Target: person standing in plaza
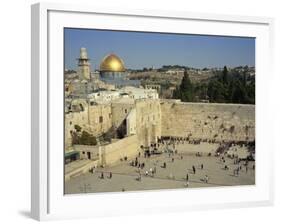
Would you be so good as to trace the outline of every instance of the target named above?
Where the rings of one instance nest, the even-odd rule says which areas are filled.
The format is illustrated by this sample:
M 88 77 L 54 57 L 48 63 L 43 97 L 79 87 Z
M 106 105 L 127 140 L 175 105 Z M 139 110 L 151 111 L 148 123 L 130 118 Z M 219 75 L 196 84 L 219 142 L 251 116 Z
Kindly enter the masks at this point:
M 194 165 L 192 167 L 194 175 L 196 173 L 196 169 Z

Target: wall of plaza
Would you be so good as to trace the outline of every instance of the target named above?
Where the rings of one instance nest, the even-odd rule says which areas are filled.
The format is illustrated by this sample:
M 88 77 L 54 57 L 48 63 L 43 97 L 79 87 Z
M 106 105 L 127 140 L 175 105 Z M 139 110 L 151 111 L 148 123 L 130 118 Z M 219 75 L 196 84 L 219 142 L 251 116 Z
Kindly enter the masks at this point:
M 111 104 L 109 103 L 105 104 L 89 105 L 88 115 L 89 113 L 89 132 L 95 136 L 101 135 L 103 133 L 107 132 L 112 126 L 112 115 Z
M 140 149 L 138 138 L 135 134 L 130 136 L 126 137 L 110 144 L 106 145 L 100 146 L 100 151 L 99 156 L 100 154 L 100 160 L 99 158 L 100 165 L 104 165 L 104 166 L 113 164 L 118 162 L 126 156 L 129 159 L 135 158 L 135 157 L 138 153 Z
M 110 129 L 112 125 L 112 119 L 111 104 L 103 104 L 89 105 L 85 101 L 79 100 L 82 102 L 84 106 L 83 111 L 72 112 L 68 113 L 65 114 L 65 146 L 66 150 L 71 149 L 72 144 L 72 140 L 71 131 L 75 131 L 75 125 L 78 125 L 84 130 L 95 136 L 102 135 L 100 134 L 104 133 Z
M 75 129 L 75 125 L 78 125 L 84 129 L 87 129 L 89 122 L 88 111 L 86 110 L 84 111 L 78 112 L 74 112 L 65 114 L 65 147 L 67 151 L 72 145 L 72 138 L 71 131 L 74 131 Z
M 140 145 L 144 146 L 148 146 L 152 143 L 156 143 L 157 142 L 157 138 L 161 137 L 161 111 L 160 102 L 157 98 L 157 100 L 153 99 L 147 99 L 143 100 L 139 99 L 141 100 L 136 100 L 136 131 Z
M 130 99 L 124 99 L 116 102 L 112 102 L 111 106 L 112 114 L 112 125 L 115 127 L 119 127 L 124 120 L 128 115 L 130 112 L 135 106 L 134 100 Z
M 201 103 L 185 103 L 174 100 L 163 100 L 161 103 L 161 108 L 162 118 L 161 122 L 162 136 L 185 137 L 190 136 L 190 139 L 202 139 L 223 141 L 234 140 L 236 141 L 255 140 L 255 105 L 231 104 Z

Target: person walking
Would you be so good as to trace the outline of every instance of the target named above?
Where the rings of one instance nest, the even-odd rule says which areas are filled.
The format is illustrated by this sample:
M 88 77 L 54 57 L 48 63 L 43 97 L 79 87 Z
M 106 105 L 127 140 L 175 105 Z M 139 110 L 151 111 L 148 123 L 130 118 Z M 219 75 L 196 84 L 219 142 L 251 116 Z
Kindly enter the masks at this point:
M 188 172 L 186 175 L 186 180 L 188 183 L 189 177 Z
M 196 173 L 196 169 L 194 165 L 192 167 L 194 175 Z
M 201 164 L 201 170 L 203 170 L 203 164 Z

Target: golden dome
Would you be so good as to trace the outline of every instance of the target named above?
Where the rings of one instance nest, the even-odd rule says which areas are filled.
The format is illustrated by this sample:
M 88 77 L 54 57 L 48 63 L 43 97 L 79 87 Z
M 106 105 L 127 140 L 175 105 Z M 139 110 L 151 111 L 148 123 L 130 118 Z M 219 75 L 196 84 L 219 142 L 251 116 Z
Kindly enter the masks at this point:
M 105 56 L 102 61 L 100 65 L 100 71 L 113 72 L 124 72 L 125 70 L 125 68 L 123 60 L 114 54 L 110 54 L 106 56 Z

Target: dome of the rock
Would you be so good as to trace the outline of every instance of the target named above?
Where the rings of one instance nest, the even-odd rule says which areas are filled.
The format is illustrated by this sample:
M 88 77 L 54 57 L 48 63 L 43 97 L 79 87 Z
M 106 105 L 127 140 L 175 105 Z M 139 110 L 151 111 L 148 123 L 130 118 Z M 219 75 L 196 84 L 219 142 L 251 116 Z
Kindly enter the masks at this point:
M 125 70 L 125 68 L 123 60 L 114 54 L 110 54 L 106 56 L 105 56 L 102 61 L 100 65 L 100 71 L 103 72 L 124 72 Z

